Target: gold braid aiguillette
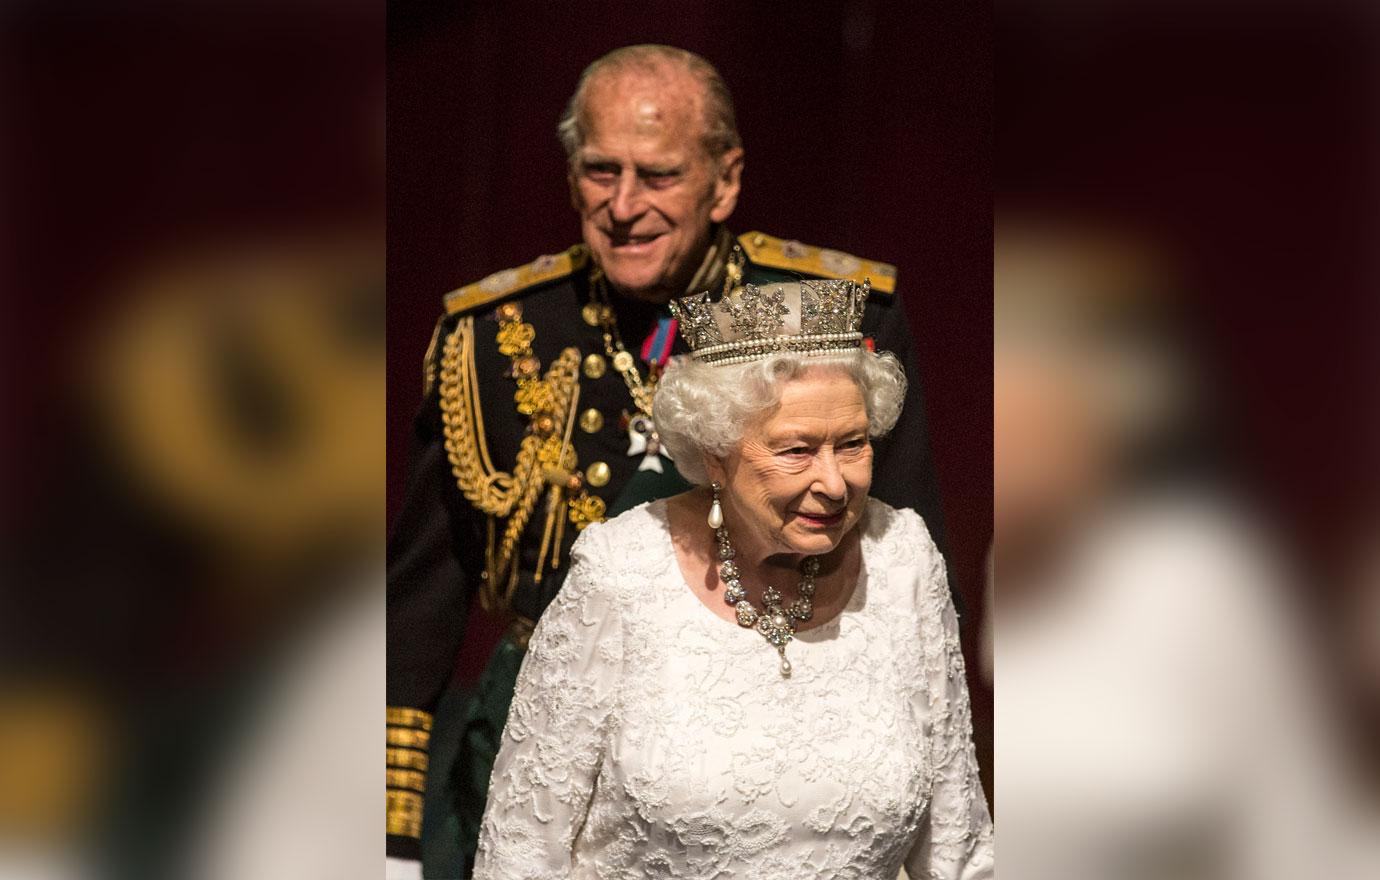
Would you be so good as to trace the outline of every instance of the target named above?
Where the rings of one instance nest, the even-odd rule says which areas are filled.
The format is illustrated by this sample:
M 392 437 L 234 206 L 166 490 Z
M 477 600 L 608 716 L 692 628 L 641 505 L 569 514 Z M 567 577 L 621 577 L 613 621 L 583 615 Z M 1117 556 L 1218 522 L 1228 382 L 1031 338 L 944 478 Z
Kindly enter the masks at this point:
M 580 353 L 574 346 L 564 349 L 544 374 L 532 348 L 536 329 L 522 319 L 522 306 L 507 302 L 496 309 L 498 351 L 509 358 L 517 386 L 514 392 L 515 408 L 529 419 L 529 431 L 521 442 L 511 474 L 495 468 L 486 443 L 475 356 L 473 316 L 462 317 L 443 343 L 439 386 L 445 448 L 457 485 L 467 500 L 490 519 L 489 542 L 480 599 L 487 611 L 508 607 L 517 581 L 516 547 L 544 488 L 553 493 L 553 504 L 559 504 L 569 491 L 570 518 L 582 529 L 590 513 L 589 522 L 603 517 L 602 500 L 586 498 L 587 492 L 564 477 L 576 469 L 577 461 L 567 433 L 562 431 L 578 393 Z M 495 520 L 505 520 L 500 535 L 496 535 Z M 548 516 L 547 533 L 553 528 Z

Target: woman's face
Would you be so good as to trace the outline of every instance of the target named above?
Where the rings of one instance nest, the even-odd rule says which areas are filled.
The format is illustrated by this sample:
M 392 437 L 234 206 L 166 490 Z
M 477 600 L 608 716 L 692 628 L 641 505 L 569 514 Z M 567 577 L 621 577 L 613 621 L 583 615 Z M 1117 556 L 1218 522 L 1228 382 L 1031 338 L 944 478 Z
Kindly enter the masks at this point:
M 868 436 L 868 418 L 861 390 L 845 371 L 816 367 L 785 383 L 779 407 L 747 427 L 737 448 L 721 459 L 709 458 L 708 473 L 724 487 L 725 522 L 735 543 L 743 540 L 746 529 L 757 547 L 766 549 L 766 555 L 787 554 L 821 555 L 832 550 L 861 517 L 871 483 L 872 451 Z

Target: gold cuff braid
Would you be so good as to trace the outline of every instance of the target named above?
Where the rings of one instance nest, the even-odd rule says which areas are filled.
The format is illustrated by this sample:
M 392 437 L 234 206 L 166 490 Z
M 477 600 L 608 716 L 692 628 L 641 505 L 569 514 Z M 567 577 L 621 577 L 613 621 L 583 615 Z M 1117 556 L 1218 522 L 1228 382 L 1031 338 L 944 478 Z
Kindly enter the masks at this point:
M 422 826 L 423 800 L 422 795 L 411 791 L 389 790 L 387 794 L 387 834 L 392 835 L 420 839 Z
M 389 727 L 387 731 L 387 745 L 406 748 L 426 749 L 429 745 L 430 736 L 428 732 L 409 728 Z
M 422 799 L 419 793 L 425 790 L 426 777 L 429 761 L 427 751 L 434 718 L 429 712 L 409 707 L 387 706 L 386 784 L 388 788 L 387 813 L 387 834 L 419 838 L 421 833 Z
M 406 707 L 388 706 L 386 720 L 388 725 L 418 728 L 427 731 L 432 730 L 433 717 L 430 713 L 417 709 Z
M 418 770 L 424 772 L 428 769 L 429 760 L 427 752 L 419 750 L 404 748 L 387 748 L 387 763 L 389 767 Z
M 426 774 L 418 771 L 389 768 L 387 772 L 387 786 L 391 789 L 408 789 L 420 792 L 425 791 Z

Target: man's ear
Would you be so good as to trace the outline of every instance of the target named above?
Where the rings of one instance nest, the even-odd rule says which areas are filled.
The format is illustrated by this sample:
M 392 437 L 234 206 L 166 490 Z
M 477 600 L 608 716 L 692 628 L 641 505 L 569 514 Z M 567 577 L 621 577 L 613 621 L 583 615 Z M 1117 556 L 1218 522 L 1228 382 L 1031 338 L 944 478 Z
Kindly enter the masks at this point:
M 714 201 L 710 216 L 713 222 L 720 223 L 726 220 L 736 208 L 741 186 L 741 178 L 745 157 L 744 150 L 740 147 L 735 147 L 722 155 L 719 160 L 715 185 Z

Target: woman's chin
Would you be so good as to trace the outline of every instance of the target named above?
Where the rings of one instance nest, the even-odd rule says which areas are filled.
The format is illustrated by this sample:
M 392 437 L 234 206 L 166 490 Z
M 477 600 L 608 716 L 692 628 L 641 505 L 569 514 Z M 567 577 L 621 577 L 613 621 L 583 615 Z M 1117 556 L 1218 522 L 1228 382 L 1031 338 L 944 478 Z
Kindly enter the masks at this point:
M 793 553 L 811 556 L 827 554 L 837 547 L 844 533 L 844 527 L 840 524 L 829 528 L 817 528 L 801 529 L 793 526 L 785 537 Z

